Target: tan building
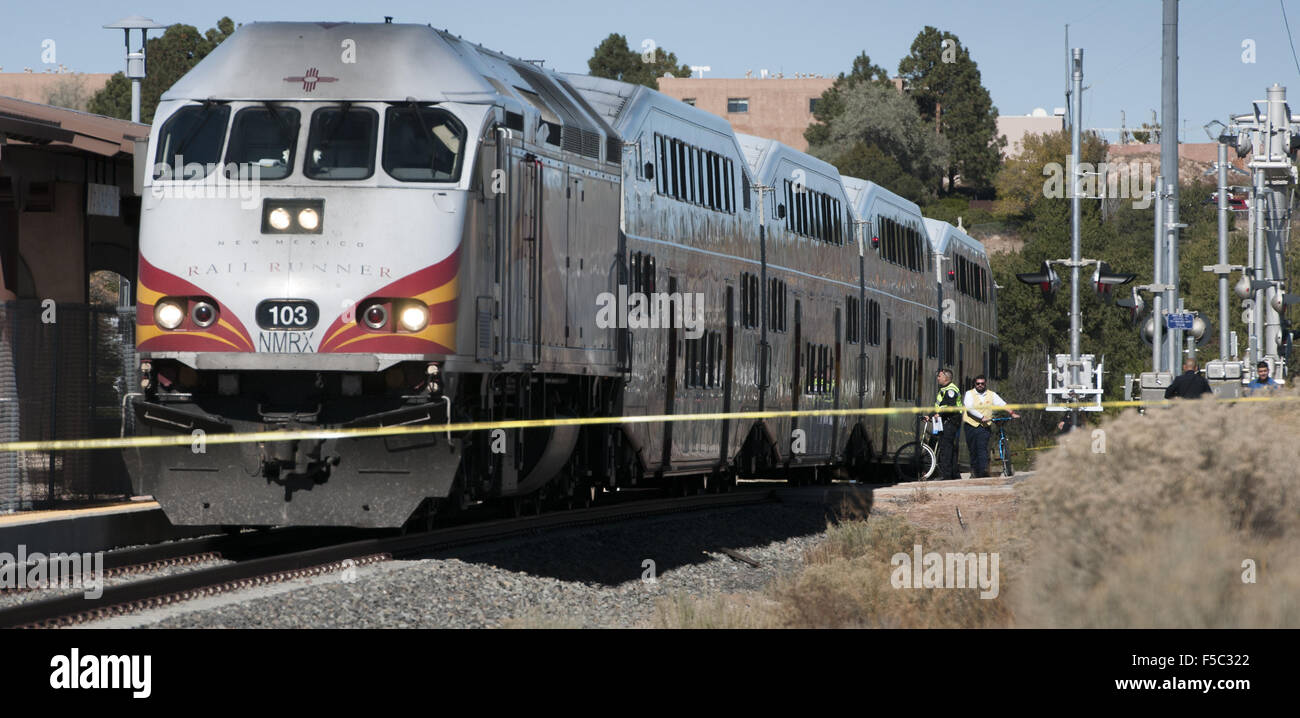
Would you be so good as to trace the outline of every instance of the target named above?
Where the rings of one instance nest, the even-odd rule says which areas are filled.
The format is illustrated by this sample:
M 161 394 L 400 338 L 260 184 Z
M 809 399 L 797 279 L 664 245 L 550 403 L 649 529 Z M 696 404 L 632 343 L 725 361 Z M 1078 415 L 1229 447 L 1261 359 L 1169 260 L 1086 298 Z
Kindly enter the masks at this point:
M 1042 134 L 1062 131 L 1064 127 L 1064 109 L 1058 109 L 1056 114 L 1049 115 L 1045 110 L 1037 108 L 1030 115 L 1022 116 L 999 115 L 997 119 L 997 134 L 1008 141 L 1002 153 L 1008 158 L 1018 156 L 1021 152 L 1024 137 L 1031 134 Z
M 801 151 L 807 151 L 808 146 L 803 136 L 804 131 L 813 120 L 812 105 L 835 81 L 830 77 L 788 78 L 666 78 L 658 80 L 661 92 L 729 120 L 736 132 L 774 139 Z
M 25 101 L 71 108 L 84 111 L 90 98 L 107 84 L 112 75 L 107 73 L 36 72 L 0 72 L 0 96 L 9 97 Z

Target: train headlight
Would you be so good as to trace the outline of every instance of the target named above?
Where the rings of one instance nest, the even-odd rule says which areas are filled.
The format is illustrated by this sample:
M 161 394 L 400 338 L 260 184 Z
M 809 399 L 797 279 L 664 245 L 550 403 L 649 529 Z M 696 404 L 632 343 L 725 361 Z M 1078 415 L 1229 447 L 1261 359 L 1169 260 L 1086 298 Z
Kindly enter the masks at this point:
M 168 330 L 173 330 L 180 326 L 185 316 L 185 310 L 179 302 L 170 299 L 161 301 L 155 306 L 155 322 L 162 328 Z
M 193 304 L 190 313 L 191 319 L 196 326 L 203 328 L 209 327 L 216 321 L 217 315 L 217 310 L 212 304 L 206 301 L 198 301 Z
M 429 313 L 427 308 L 423 304 L 414 302 L 407 304 L 401 308 L 399 316 L 399 323 L 401 328 L 410 332 L 417 332 L 423 329 L 427 326 L 429 319 Z
M 385 307 L 379 304 L 373 304 L 366 309 L 363 314 L 363 321 L 365 325 L 371 329 L 377 330 L 382 329 L 386 326 L 388 318 L 388 313 Z
M 313 231 L 317 229 L 320 223 L 320 217 L 316 210 L 311 208 L 304 208 L 299 212 L 297 217 L 299 226 L 303 229 L 309 231 Z
M 269 225 L 277 231 L 283 231 L 289 228 L 291 221 L 290 213 L 284 208 L 277 207 L 268 214 L 267 220 Z

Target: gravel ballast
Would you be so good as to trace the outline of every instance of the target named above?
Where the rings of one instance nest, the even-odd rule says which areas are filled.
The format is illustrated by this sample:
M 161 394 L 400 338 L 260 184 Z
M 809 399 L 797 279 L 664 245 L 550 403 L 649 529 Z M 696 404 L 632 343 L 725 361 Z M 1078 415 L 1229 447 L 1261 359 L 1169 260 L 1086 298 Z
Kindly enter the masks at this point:
M 804 551 L 822 541 L 826 524 L 825 508 L 811 504 L 766 504 L 757 506 L 693 512 L 608 525 L 541 533 L 534 536 L 457 549 L 419 560 L 391 561 L 145 612 L 85 625 L 103 627 L 218 628 L 467 628 L 514 626 L 594 627 L 644 627 L 652 625 L 656 600 L 678 595 L 706 596 L 762 590 L 775 578 L 801 568 Z M 727 549 L 759 563 L 759 568 L 725 554 Z

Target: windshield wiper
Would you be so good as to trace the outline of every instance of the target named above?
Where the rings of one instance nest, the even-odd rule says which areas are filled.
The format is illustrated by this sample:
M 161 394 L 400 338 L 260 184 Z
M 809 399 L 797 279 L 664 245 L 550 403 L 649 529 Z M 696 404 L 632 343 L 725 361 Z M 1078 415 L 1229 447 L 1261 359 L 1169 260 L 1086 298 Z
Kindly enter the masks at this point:
M 346 114 L 350 111 L 352 102 L 348 101 L 343 101 L 340 106 L 340 110 L 339 119 L 335 126 L 331 128 L 328 134 L 321 142 L 320 147 L 324 148 L 330 145 L 344 123 L 346 118 Z
M 407 105 L 414 112 L 416 122 L 429 145 L 430 157 L 430 181 L 434 181 L 437 174 L 436 165 L 436 154 L 435 139 L 431 130 L 424 122 L 421 110 L 424 109 L 413 100 L 408 100 Z
M 275 119 L 279 125 L 283 134 L 282 139 L 286 141 L 286 144 L 292 143 L 295 138 L 296 133 L 287 120 L 276 109 L 271 101 L 264 101 L 263 103 Z

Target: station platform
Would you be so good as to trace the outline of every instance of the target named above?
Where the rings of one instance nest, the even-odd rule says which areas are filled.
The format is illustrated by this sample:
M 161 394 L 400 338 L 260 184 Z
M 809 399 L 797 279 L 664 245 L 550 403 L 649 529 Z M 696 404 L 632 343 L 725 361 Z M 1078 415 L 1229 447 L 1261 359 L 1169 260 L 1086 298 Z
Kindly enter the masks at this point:
M 108 505 L 74 509 L 19 512 L 0 516 L 0 553 L 16 554 L 18 545 L 26 546 L 26 553 L 95 552 L 125 546 L 144 544 L 201 535 L 211 531 L 187 527 L 173 527 L 155 501 L 145 498 Z

